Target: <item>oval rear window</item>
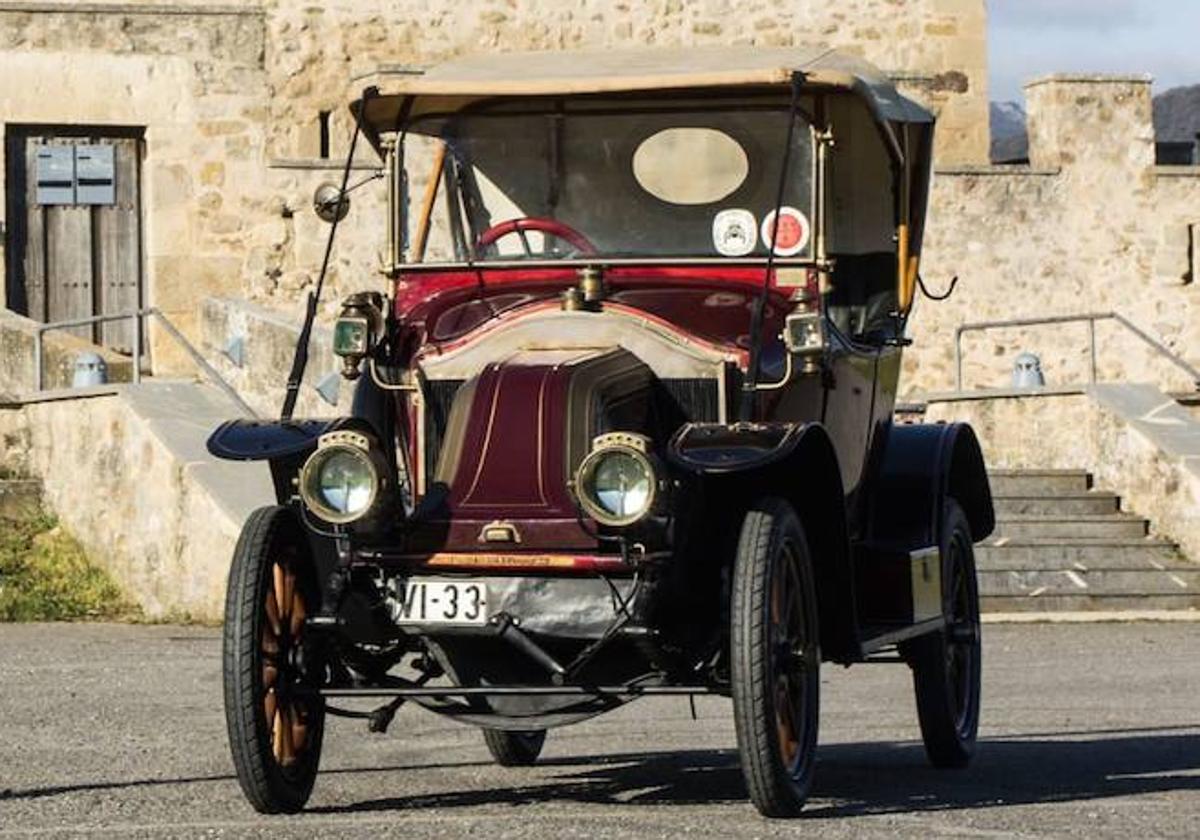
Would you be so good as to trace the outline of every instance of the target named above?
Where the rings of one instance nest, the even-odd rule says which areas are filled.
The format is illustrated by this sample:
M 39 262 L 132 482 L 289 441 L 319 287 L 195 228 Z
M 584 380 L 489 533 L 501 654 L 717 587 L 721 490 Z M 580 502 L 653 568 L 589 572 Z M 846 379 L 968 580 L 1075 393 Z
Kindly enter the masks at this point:
M 740 144 L 729 135 L 716 129 L 700 127 L 679 127 L 662 130 L 641 141 L 633 156 L 633 172 L 638 184 L 651 195 L 667 203 L 683 205 L 711 204 L 726 198 L 741 186 L 749 172 L 748 156 Z

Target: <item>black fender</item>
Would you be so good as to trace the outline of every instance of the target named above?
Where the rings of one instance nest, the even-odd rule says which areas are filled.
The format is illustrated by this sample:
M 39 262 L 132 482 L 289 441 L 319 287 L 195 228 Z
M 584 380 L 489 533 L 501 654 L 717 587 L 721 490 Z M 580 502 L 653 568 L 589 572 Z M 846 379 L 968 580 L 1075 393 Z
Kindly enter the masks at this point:
M 836 451 L 827 431 L 818 423 L 739 423 L 727 426 L 718 424 L 687 424 L 669 441 L 666 457 L 684 484 L 698 486 L 701 509 L 693 515 L 703 521 L 718 522 L 735 534 L 748 505 L 761 496 L 776 495 L 788 500 L 794 507 L 808 536 L 816 579 L 823 658 L 847 663 L 859 659 L 859 648 L 854 581 L 844 489 Z
M 207 450 L 215 457 L 226 460 L 250 461 L 286 459 L 295 456 L 307 454 L 316 448 L 318 437 L 337 428 L 344 421 L 340 418 L 332 420 L 263 420 L 237 419 L 224 422 L 207 439 Z
M 368 377 L 361 380 L 355 392 L 350 417 L 323 419 L 260 420 L 243 418 L 224 422 L 207 439 L 207 450 L 215 457 L 226 460 L 248 461 L 285 459 L 298 455 L 305 455 L 315 449 L 319 437 L 328 432 L 347 427 L 370 428 L 381 443 L 391 440 L 394 432 L 394 417 L 387 393 Z
M 207 439 L 207 450 L 215 457 L 226 460 L 247 461 L 269 461 L 278 503 L 285 504 L 293 494 L 292 480 L 310 454 L 316 449 L 318 439 L 324 434 L 341 429 L 350 429 L 373 433 L 394 477 L 396 470 L 396 456 L 394 439 L 395 421 L 389 395 L 369 377 L 363 377 L 356 388 L 350 416 L 328 419 L 253 420 L 244 418 L 223 422 Z
M 966 423 L 891 425 L 872 493 L 871 543 L 901 550 L 912 550 L 940 544 L 944 505 L 947 498 L 953 497 L 965 511 L 974 540 L 979 541 L 991 535 L 995 527 L 994 508 L 983 453 L 973 429 Z
M 210 436 L 207 442 L 208 451 L 215 457 L 226 460 L 269 462 L 277 502 L 282 505 L 289 503 L 295 493 L 293 480 L 310 454 L 316 449 L 319 437 L 328 432 L 346 428 L 367 429 L 365 423 L 349 418 L 336 418 L 325 420 L 260 420 L 240 419 L 223 422 Z

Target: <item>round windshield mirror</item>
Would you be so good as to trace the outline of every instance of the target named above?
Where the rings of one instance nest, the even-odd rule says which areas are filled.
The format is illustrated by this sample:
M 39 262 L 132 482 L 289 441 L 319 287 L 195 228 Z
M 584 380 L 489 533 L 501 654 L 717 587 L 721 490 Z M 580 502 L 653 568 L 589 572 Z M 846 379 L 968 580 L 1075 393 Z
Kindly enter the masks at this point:
M 750 171 L 747 153 L 738 142 L 722 131 L 703 127 L 680 127 L 664 129 L 643 140 L 633 155 L 633 172 L 638 184 L 651 195 L 665 202 L 682 205 L 712 204 L 726 198 L 741 186 Z
M 316 214 L 323 222 L 332 223 L 335 219 L 339 221 L 344 219 L 349 210 L 350 200 L 335 184 L 326 182 L 319 185 L 314 192 L 313 205 Z

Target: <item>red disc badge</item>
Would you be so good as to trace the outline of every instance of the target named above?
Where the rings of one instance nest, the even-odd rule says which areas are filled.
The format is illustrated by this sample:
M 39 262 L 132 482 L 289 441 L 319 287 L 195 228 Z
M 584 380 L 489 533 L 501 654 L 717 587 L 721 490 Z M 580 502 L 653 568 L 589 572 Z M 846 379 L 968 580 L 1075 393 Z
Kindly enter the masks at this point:
M 805 249 L 809 242 L 811 230 L 808 219 L 800 210 L 789 206 L 780 207 L 778 231 L 775 231 L 775 215 L 773 211 L 764 218 L 761 228 L 761 235 L 764 246 L 770 249 L 774 236 L 775 255 L 788 257 L 797 255 Z

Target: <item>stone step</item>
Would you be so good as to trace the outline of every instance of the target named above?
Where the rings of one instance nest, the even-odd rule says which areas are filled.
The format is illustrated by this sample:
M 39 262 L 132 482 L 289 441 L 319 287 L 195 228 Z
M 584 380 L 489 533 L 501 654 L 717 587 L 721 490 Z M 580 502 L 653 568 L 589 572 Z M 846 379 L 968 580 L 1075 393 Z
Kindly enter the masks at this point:
M 42 490 L 40 481 L 34 479 L 12 478 L 0 479 L 0 517 L 12 519 L 24 518 L 36 515 L 41 509 L 41 494 Z
M 1200 610 L 1200 593 L 1167 595 L 1119 595 L 1090 594 L 1025 596 L 994 596 L 981 598 L 981 611 L 986 614 L 1027 612 L 1032 613 L 1161 611 L 1191 611 Z
M 1043 595 L 1058 596 L 1086 595 L 1174 596 L 1191 594 L 1200 597 L 1200 569 L 1164 571 L 1154 569 L 1132 570 L 1076 570 L 1050 571 L 1041 570 L 996 572 L 992 571 L 979 572 L 979 595 L 988 597 L 1007 596 L 1039 597 Z
M 1099 515 L 1089 514 L 1080 514 L 1064 516 L 1039 514 L 1009 516 L 997 519 L 995 531 L 991 538 L 1070 538 L 1115 539 L 1144 537 L 1148 532 L 1148 523 L 1146 519 L 1133 514 L 1116 513 Z
M 995 469 L 988 472 L 993 496 L 1036 495 L 1040 496 L 1084 493 L 1091 488 L 1091 475 L 1083 470 L 1050 469 L 1046 470 L 1017 470 Z
M 1119 512 L 1120 504 L 1118 496 L 1112 493 L 1094 491 L 1083 493 L 1067 493 L 1056 495 L 1026 495 L 992 496 L 997 517 L 1003 518 L 1024 515 L 1099 515 Z
M 1093 569 L 1143 569 L 1147 568 L 1184 569 L 1200 568 L 1182 559 L 1175 545 L 1169 541 L 1153 539 L 1038 539 L 989 538 L 986 542 L 974 546 L 978 571 Z

